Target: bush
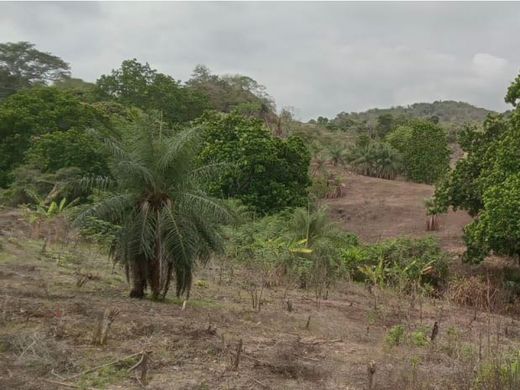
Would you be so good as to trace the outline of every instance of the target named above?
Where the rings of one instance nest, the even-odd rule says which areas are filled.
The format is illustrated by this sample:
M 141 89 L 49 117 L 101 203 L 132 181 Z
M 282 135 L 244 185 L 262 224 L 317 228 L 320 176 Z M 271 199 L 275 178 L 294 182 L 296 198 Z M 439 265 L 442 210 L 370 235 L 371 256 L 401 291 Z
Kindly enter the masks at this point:
M 386 139 L 393 147 L 401 153 L 405 173 L 408 179 L 416 182 L 433 183 L 439 179 L 449 168 L 450 151 L 448 147 L 448 143 L 446 131 L 439 126 L 429 121 L 415 120 L 410 122 L 405 126 L 401 126 L 397 128 L 388 135 Z
M 397 150 L 387 143 L 373 141 L 366 144 L 360 144 L 355 146 L 348 157 L 349 164 L 355 172 L 362 175 L 376 177 L 386 179 L 395 179 L 398 174 L 402 172 L 401 156 Z
M 102 152 L 102 145 L 96 138 L 83 130 L 75 129 L 71 129 L 67 131 L 57 131 L 45 134 L 35 139 L 26 154 L 26 161 L 31 165 L 37 167 L 43 172 L 55 172 L 62 168 L 75 167 L 79 168 L 83 174 L 102 175 L 108 175 L 107 158 Z
M 398 238 L 384 241 L 379 244 L 355 247 L 350 247 L 344 250 L 342 255 L 345 267 L 353 280 L 370 283 L 381 286 L 399 287 L 410 290 L 416 282 L 424 286 L 428 286 L 438 289 L 443 286 L 447 278 L 447 255 L 443 253 L 438 244 L 433 238 L 419 239 Z
M 292 211 L 288 211 L 249 222 L 229 231 L 228 236 L 227 254 L 248 268 L 259 272 L 264 280 L 276 285 L 283 280 L 296 283 L 301 287 L 320 287 L 327 286 L 337 279 L 346 275 L 346 270 L 341 259 L 341 249 L 358 244 L 357 237 L 338 228 L 329 220 L 326 210 L 322 209 L 312 210 L 299 208 Z
M 389 330 L 385 339 L 386 343 L 391 347 L 400 345 L 404 340 L 405 336 L 405 329 L 403 325 L 395 325 Z
M 208 178 L 209 191 L 214 195 L 225 198 L 237 198 L 258 212 L 264 214 L 277 212 L 285 208 L 302 206 L 307 203 L 307 189 L 311 183 L 308 175 L 310 160 L 310 155 L 304 143 L 298 137 L 290 137 L 286 140 L 274 138 L 260 120 L 244 117 L 236 113 L 230 114 L 208 113 L 198 122 L 204 129 L 204 145 L 199 157 L 203 164 L 217 163 L 221 165 L 216 175 Z

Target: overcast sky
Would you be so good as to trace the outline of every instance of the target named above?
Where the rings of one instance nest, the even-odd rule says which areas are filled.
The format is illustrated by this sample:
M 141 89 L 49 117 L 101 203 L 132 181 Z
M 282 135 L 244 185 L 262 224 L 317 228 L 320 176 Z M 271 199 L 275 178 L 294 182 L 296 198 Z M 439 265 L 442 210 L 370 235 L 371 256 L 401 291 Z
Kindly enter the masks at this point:
M 38 49 L 54 53 L 71 64 L 73 76 L 91 81 L 119 66 L 122 60 L 134 57 L 180 80 L 187 80 L 196 64 L 205 64 L 215 73 L 240 73 L 250 76 L 265 86 L 279 107 L 292 106 L 298 118 L 307 119 L 321 115 L 332 117 L 339 112 L 361 111 L 365 109 L 439 100 L 461 100 L 489 109 L 504 110 L 503 96 L 508 85 L 520 71 L 520 3 L 185 3 L 0 3 L 0 42 L 25 40 L 35 43 Z

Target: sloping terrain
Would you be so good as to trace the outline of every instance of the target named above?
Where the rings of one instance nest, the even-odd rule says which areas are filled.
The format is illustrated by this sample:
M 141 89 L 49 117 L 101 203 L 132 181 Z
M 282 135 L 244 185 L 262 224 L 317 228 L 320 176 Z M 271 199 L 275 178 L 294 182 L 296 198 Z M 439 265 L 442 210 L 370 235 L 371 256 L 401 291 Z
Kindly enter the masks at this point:
M 430 234 L 437 237 L 444 249 L 457 252 L 463 248 L 462 237 L 462 228 L 471 221 L 471 217 L 464 211 L 450 212 L 439 217 L 440 225 L 439 231 L 431 232 L 426 232 L 426 224 L 427 218 L 425 213 L 424 200 L 433 195 L 434 188 L 430 185 L 394 180 L 385 180 L 345 172 L 338 174 L 345 186 L 345 197 L 326 201 L 333 216 L 348 230 L 358 235 L 362 241 L 370 243 L 400 235 L 419 237 Z
M 318 304 L 310 291 L 271 288 L 264 290 L 261 312 L 251 309 L 249 293 L 239 271 L 220 273 L 216 266 L 198 272 L 191 299 L 183 311 L 181 302 L 170 297 L 164 302 L 130 299 L 122 273 L 96 251 L 86 246 L 48 246 L 43 251 L 41 241 L 3 236 L 0 257 L 0 346 L 0 389 L 140 389 L 144 380 L 149 389 L 365 389 L 368 383 L 367 366 L 375 362 L 374 389 L 466 389 L 473 380 L 478 351 L 484 356 L 519 347 L 520 323 L 514 319 L 482 313 L 456 306 L 445 301 L 429 300 L 378 290 L 368 290 L 358 285 L 345 283 L 331 290 L 328 299 Z M 102 312 L 117 308 L 105 345 L 92 345 L 92 338 Z M 142 378 L 142 366 L 132 369 L 139 362 L 139 352 L 149 351 L 146 378 Z M 434 342 L 428 341 L 435 321 L 439 322 L 439 332 Z M 243 345 L 238 363 L 236 357 L 239 344 Z M 86 274 L 87 282 L 79 282 Z M 288 311 L 287 299 L 292 305 Z M 394 329 L 403 329 L 402 335 Z

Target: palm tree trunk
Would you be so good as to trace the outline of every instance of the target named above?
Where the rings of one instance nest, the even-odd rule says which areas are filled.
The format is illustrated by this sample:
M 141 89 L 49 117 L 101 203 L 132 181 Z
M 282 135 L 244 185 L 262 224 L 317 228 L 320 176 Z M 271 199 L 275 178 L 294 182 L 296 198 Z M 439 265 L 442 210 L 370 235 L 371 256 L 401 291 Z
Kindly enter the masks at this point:
M 161 293 L 161 287 L 160 268 L 161 264 L 158 258 L 149 261 L 148 274 L 148 281 L 152 295 L 152 299 L 156 300 L 160 297 Z
M 146 263 L 144 259 L 140 259 L 130 264 L 131 280 L 133 286 L 130 292 L 130 298 L 144 298 L 144 293 L 146 286 Z

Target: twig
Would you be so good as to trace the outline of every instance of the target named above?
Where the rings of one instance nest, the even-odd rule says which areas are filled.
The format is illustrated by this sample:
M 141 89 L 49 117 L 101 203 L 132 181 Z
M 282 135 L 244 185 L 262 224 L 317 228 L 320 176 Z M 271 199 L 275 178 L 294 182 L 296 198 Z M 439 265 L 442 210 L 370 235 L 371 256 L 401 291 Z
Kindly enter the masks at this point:
M 269 386 L 258 380 L 254 378 L 252 378 L 252 380 L 261 386 L 266 389 L 270 389 L 270 386 Z
M 100 369 L 109 366 L 113 365 L 125 360 L 144 354 L 146 352 L 138 352 L 119 359 L 105 364 L 88 369 L 83 371 L 68 378 L 66 379 L 69 380 L 79 377 L 83 375 Z
M 242 350 L 243 345 L 243 341 L 244 340 L 240 339 L 237 348 L 237 350 L 233 366 L 234 370 L 238 370 L 240 358 Z
M 79 388 L 79 386 L 77 385 L 67 383 L 53 380 L 43 378 L 45 379 L 42 379 L 46 382 L 53 384 L 56 384 L 64 387 L 73 388 Z
M 143 353 L 141 353 L 141 358 L 137 363 L 127 370 L 127 372 L 130 372 L 137 368 L 143 363 L 145 354 Z

